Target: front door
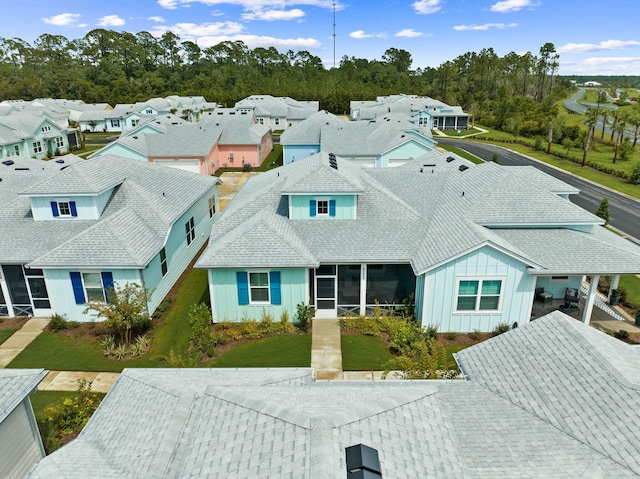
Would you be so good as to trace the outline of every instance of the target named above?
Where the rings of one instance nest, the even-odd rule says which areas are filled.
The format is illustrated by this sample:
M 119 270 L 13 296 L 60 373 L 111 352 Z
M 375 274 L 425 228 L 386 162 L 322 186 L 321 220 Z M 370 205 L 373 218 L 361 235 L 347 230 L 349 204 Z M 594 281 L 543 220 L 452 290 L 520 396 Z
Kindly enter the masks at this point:
M 337 318 L 337 267 L 334 265 L 323 265 L 316 269 L 315 278 L 316 318 Z

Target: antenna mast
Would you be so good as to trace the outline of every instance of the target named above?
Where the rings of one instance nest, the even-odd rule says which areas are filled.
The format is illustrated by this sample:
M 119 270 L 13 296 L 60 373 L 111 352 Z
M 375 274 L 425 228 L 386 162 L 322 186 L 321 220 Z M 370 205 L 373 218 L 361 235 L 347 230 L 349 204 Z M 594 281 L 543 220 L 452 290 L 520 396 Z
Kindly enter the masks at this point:
M 336 65 L 336 4 L 337 3 L 333 2 L 333 66 L 335 69 Z

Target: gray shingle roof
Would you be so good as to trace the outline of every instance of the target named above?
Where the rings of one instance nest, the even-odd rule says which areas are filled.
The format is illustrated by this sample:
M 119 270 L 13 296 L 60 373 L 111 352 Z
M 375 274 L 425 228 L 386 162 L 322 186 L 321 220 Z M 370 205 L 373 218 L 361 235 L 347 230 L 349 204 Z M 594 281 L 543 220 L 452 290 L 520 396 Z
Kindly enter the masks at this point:
M 282 134 L 279 141 L 283 145 L 310 144 L 320 144 L 322 128 L 327 126 L 344 124 L 345 122 L 334 115 L 324 110 L 320 110 L 303 121 L 286 129 Z
M 209 246 L 196 264 L 201 268 L 268 266 L 268 256 L 261 245 L 270 244 L 279 237 L 278 267 L 289 258 L 292 266 L 325 262 L 355 263 L 389 262 L 410 263 L 418 275 L 454 258 L 484 246 L 492 247 L 513 256 L 532 269 L 533 273 L 548 274 L 623 273 L 640 271 L 640 248 L 597 226 L 602 220 L 542 187 L 545 181 L 536 175 L 530 180 L 519 172 L 493 164 L 474 165 L 455 155 L 435 150 L 403 166 L 394 168 L 363 169 L 338 158 L 338 171 L 330 167 L 325 152 L 257 176 L 248 181 L 214 225 Z M 288 220 L 287 194 L 357 194 L 357 219 L 321 221 L 309 220 Z M 593 225 L 593 234 L 567 229 L 566 225 Z M 251 232 L 245 223 L 259 216 L 259 228 Z M 559 182 L 547 182 L 554 189 L 563 188 Z M 287 245 L 296 245 L 287 256 Z M 469 167 L 464 172 L 457 168 L 463 165 Z M 238 239 L 232 243 L 227 237 Z
M 41 380 L 46 376 L 47 372 L 43 369 L 0 369 L 0 425 L 5 419 L 25 397 L 34 392 Z
M 361 443 L 378 450 L 383 477 L 489 479 L 508 477 L 547 478 L 628 478 L 640 476 L 639 381 L 640 351 L 592 329 L 558 312 L 458 353 L 458 359 L 469 376 L 468 381 L 411 381 L 313 382 L 310 369 L 167 370 L 125 370 L 79 437 L 41 461 L 28 478 L 82 478 L 89 463 L 93 474 L 100 478 L 123 477 L 326 478 L 345 476 L 345 447 Z
M 30 263 L 34 267 L 65 267 L 112 266 L 143 267 L 162 248 L 170 227 L 192 204 L 219 182 L 218 178 L 191 173 L 167 167 L 110 155 L 88 160 L 80 160 L 61 171 L 57 169 L 20 171 L 0 169 L 0 199 L 5 201 L 0 216 L 3 226 L 0 230 L 0 261 L 11 263 Z M 72 194 L 77 191 L 96 192 L 105 190 L 105 185 L 116 186 L 99 220 L 55 221 L 33 221 L 30 199 L 24 192 L 34 191 L 41 195 Z M 56 163 L 48 161 L 47 166 Z

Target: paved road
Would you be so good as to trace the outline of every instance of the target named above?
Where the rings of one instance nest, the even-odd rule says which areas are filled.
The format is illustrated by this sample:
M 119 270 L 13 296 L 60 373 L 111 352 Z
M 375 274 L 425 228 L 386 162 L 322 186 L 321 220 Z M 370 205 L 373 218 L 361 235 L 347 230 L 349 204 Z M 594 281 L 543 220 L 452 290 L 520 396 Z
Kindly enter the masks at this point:
M 604 197 L 609 198 L 611 215 L 611 225 L 631 236 L 640 239 L 640 201 L 631 199 L 621 194 L 616 193 L 572 175 L 561 171 L 542 163 L 515 152 L 510 151 L 492 145 L 468 141 L 437 138 L 438 143 L 449 144 L 461 148 L 485 160 L 490 161 L 494 153 L 498 154 L 500 164 L 510 166 L 533 166 L 579 189 L 579 195 L 570 195 L 570 201 L 591 212 L 595 211 Z

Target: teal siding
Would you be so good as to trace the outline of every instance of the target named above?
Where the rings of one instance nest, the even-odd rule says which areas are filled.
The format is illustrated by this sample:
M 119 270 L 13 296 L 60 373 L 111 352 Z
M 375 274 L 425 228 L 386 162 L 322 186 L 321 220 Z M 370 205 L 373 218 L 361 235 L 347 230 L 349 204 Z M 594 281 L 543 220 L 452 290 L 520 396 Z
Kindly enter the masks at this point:
M 405 133 L 409 136 L 415 138 L 421 142 L 425 143 L 433 148 L 431 148 L 431 149 L 435 148 L 437 144 L 438 143 L 431 138 L 420 133 L 416 131 L 406 131 Z
M 270 270 L 280 272 L 280 283 L 281 305 L 240 305 L 238 296 L 237 271 L 252 271 L 241 269 L 216 269 L 208 271 L 209 285 L 212 296 L 212 308 L 213 318 L 215 322 L 228 321 L 237 322 L 248 319 L 260 321 L 264 313 L 272 314 L 274 321 L 278 321 L 283 311 L 287 310 L 292 322 L 296 312 L 296 305 L 302 302 L 307 302 L 308 298 L 306 281 L 307 275 L 307 270 L 303 268 L 285 268 Z
M 474 330 L 491 331 L 501 322 L 510 324 L 517 322 L 522 325 L 528 318 L 536 281 L 534 277 L 528 274 L 526 265 L 500 252 L 488 247 L 483 247 L 426 273 L 426 294 L 421 313 L 421 321 L 423 326 L 436 325 L 440 331 L 470 332 Z M 456 303 L 457 280 L 461 277 L 471 277 L 481 279 L 485 277 L 502 277 L 502 309 L 496 313 L 485 313 L 473 312 L 455 313 Z
M 69 320 L 84 322 L 94 321 L 96 317 L 89 314 L 84 314 L 85 305 L 77 305 L 75 299 L 70 276 L 70 271 L 89 272 L 102 272 L 107 271 L 113 273 L 113 280 L 120 285 L 130 282 L 140 282 L 140 271 L 133 269 L 90 268 L 73 268 L 69 269 L 45 269 L 44 274 L 51 304 L 51 308 L 54 313 L 63 314 L 67 315 Z
M 421 275 L 416 277 L 415 294 L 414 292 L 415 298 L 415 318 L 421 318 L 422 316 L 424 304 L 424 293 L 425 275 Z
M 291 207 L 291 219 L 306 219 L 323 220 L 346 219 L 355 219 L 356 215 L 356 195 L 290 195 Z M 336 201 L 336 216 L 316 216 L 312 218 L 310 214 L 310 202 L 318 198 L 329 198 Z
M 147 156 L 123 145 L 119 143 L 115 142 L 106 146 L 100 150 L 90 156 L 92 157 L 105 156 L 103 155 L 111 154 L 128 158 L 145 161 L 149 161 L 148 160 Z
M 283 162 L 285 165 L 290 163 L 294 161 L 298 161 L 307 158 L 313 154 L 320 152 L 320 144 L 309 144 L 307 145 L 283 145 Z
M 394 162 L 394 160 L 407 160 L 410 158 L 417 158 L 431 151 L 432 149 L 418 142 L 419 141 L 411 141 L 385 152 L 382 158 L 382 162 L 383 166 L 388 166 L 389 162 Z
M 99 219 L 100 214 L 111 195 L 112 191 L 111 189 L 98 197 L 88 196 L 61 196 L 31 197 L 32 215 L 36 221 L 51 220 L 59 221 L 80 220 L 95 220 Z M 77 217 L 54 217 L 52 212 L 51 205 L 51 201 L 75 201 L 77 213 Z
M 204 243 L 208 240 L 213 222 L 217 218 L 210 219 L 208 211 L 208 201 L 211 196 L 216 196 L 216 211 L 219 211 L 216 185 L 174 223 L 168 236 L 165 245 L 168 269 L 167 274 L 163 279 L 160 263 L 160 250 L 142 272 L 142 278 L 147 288 L 153 291 L 149 309 L 152 313 L 164 298 L 180 276 L 188 266 Z M 196 234 L 195 240 L 188 246 L 186 239 L 185 225 L 191 217 L 194 217 Z

